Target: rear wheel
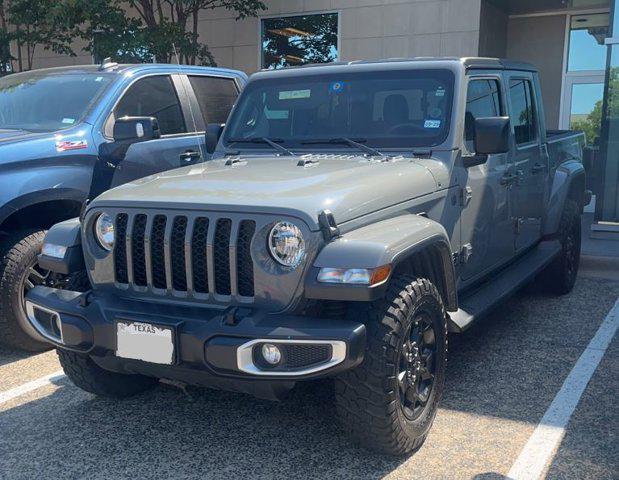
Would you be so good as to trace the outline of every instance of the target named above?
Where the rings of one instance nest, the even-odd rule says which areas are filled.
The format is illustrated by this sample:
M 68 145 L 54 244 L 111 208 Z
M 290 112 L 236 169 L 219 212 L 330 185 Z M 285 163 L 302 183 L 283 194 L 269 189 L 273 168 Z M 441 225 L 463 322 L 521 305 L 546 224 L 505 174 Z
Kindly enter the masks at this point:
M 421 447 L 433 422 L 444 387 L 447 346 L 447 333 L 446 316 L 441 296 L 434 285 L 428 280 L 402 276 L 393 280 L 385 298 L 372 304 L 365 323 L 368 335 L 365 357 L 360 366 L 336 378 L 336 401 L 339 415 L 348 433 L 366 447 L 393 455 L 400 455 L 412 452 Z
M 559 226 L 558 238 L 561 244 L 561 252 L 542 274 L 542 283 L 546 289 L 555 294 L 562 295 L 569 293 L 574 287 L 579 267 L 581 248 L 581 215 L 579 206 L 577 202 L 573 200 L 567 200 Z
M 116 398 L 122 398 L 132 396 L 151 388 L 157 384 L 157 379 L 140 375 L 128 375 L 107 371 L 96 365 L 88 355 L 82 354 L 61 349 L 57 349 L 57 353 L 62 367 L 68 378 L 78 387 L 88 392 L 101 396 Z

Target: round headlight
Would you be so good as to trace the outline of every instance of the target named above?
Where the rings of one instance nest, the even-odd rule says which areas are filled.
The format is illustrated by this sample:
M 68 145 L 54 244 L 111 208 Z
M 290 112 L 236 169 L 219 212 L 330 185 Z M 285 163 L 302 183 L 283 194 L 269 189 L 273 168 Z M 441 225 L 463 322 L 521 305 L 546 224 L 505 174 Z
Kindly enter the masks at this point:
M 269 249 L 272 256 L 276 261 L 285 266 L 292 267 L 297 267 L 302 260 L 305 254 L 305 243 L 300 229 L 292 223 L 288 222 L 278 222 L 271 230 L 268 240 Z
M 113 247 L 115 238 L 114 225 L 114 221 L 113 217 L 106 213 L 102 213 L 97 218 L 95 222 L 94 229 L 95 237 L 99 245 L 104 249 L 108 251 L 111 251 Z

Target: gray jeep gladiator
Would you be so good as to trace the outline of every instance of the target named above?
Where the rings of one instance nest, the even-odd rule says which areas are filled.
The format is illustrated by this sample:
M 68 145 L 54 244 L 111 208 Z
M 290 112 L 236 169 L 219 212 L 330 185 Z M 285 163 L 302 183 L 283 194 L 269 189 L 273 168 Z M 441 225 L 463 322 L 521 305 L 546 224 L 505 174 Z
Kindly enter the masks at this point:
M 582 163 L 583 134 L 546 131 L 537 71 L 530 65 L 494 59 L 421 59 L 313 66 L 254 74 L 240 97 L 225 127 L 209 126 L 211 137 L 219 138 L 213 161 L 144 178 L 108 191 L 90 203 L 80 219 L 58 224 L 48 232 L 40 264 L 51 271 L 87 273 L 92 289 L 84 293 L 38 286 L 27 294 L 28 317 L 35 329 L 57 348 L 64 371 L 77 386 L 94 394 L 122 397 L 141 392 L 161 379 L 249 393 L 263 398 L 280 399 L 299 381 L 333 378 L 337 408 L 344 427 L 359 443 L 389 454 L 404 454 L 420 448 L 431 426 L 444 388 L 448 332 L 459 332 L 538 274 L 545 277 L 544 286 L 561 295 L 573 289 L 579 263 L 581 211 L 588 200 Z

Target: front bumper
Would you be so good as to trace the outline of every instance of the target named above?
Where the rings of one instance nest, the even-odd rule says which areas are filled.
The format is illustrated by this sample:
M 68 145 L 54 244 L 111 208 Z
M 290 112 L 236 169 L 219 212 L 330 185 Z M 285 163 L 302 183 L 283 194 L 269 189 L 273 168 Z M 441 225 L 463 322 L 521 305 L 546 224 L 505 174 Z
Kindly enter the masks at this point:
M 280 393 L 291 388 L 296 381 L 331 376 L 356 366 L 363 360 L 365 345 L 365 326 L 358 322 L 287 315 L 276 315 L 239 308 L 215 310 L 188 305 L 159 304 L 55 289 L 39 286 L 29 292 L 26 300 L 29 319 L 38 332 L 57 347 L 87 353 L 101 368 L 122 373 L 136 373 L 193 384 L 244 392 L 267 398 L 280 397 Z M 117 324 L 118 320 L 148 323 L 172 328 L 174 333 L 174 360 L 172 365 L 164 365 L 117 357 Z M 255 359 L 253 347 L 267 341 L 287 349 L 302 345 L 317 345 L 331 354 L 317 363 L 301 365 L 297 354 L 294 368 L 270 369 L 260 365 Z

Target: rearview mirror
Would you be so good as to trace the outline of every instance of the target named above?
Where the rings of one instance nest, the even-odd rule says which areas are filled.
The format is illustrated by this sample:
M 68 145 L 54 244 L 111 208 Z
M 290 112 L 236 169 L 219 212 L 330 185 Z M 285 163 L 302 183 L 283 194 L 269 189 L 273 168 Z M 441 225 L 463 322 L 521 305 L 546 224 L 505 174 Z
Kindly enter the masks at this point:
M 476 118 L 474 126 L 475 130 L 474 144 L 476 155 L 482 155 L 501 154 L 509 151 L 509 144 L 510 124 L 509 117 L 489 117 L 485 118 Z
M 208 123 L 206 131 L 206 149 L 209 154 L 211 154 L 215 151 L 220 137 L 223 131 L 225 124 L 220 124 Z
M 158 124 L 157 119 L 153 117 L 146 117 L 136 116 L 132 117 L 126 116 L 115 120 L 113 131 L 114 142 L 120 142 L 135 143 L 160 138 L 161 135 Z

